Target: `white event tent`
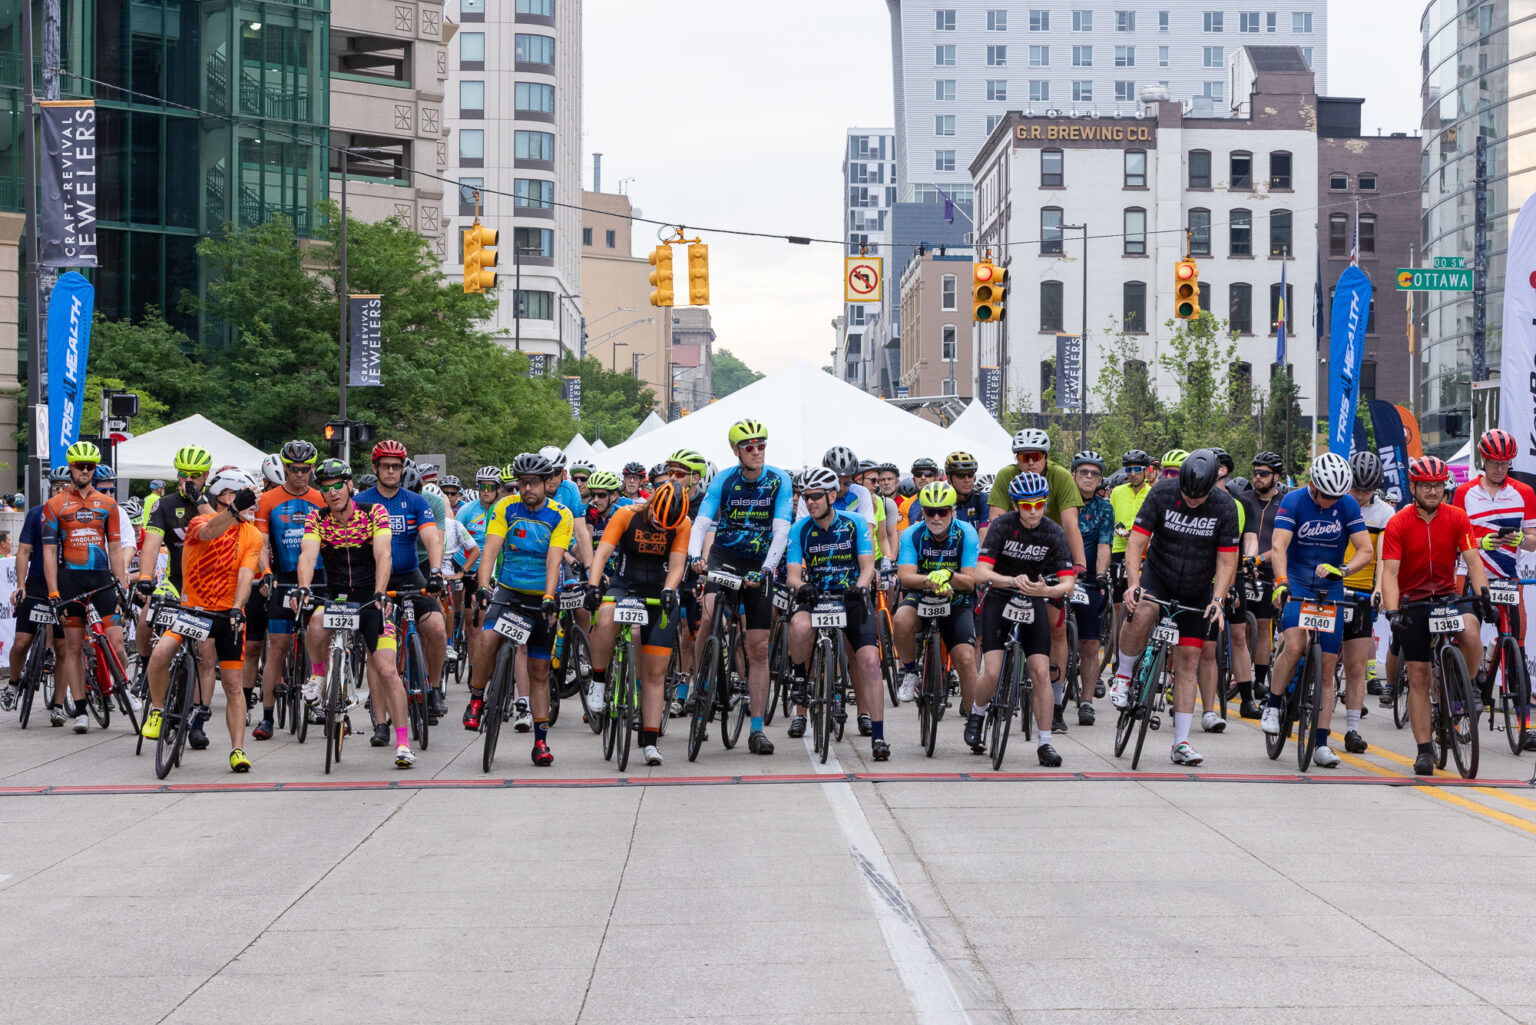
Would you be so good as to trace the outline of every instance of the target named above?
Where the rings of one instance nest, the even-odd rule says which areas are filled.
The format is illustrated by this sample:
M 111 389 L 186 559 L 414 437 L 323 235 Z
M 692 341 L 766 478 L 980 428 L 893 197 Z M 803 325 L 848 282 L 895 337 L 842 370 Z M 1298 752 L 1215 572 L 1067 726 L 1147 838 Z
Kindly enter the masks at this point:
M 201 415 L 194 415 L 133 438 L 116 447 L 116 469 L 119 477 L 133 479 L 169 478 L 175 475 L 172 459 L 176 451 L 187 445 L 200 445 L 212 454 L 215 467 L 233 465 L 259 476 L 265 454 Z
M 722 468 L 736 463 L 727 441 L 728 428 L 738 419 L 755 418 L 768 427 L 768 463 L 790 470 L 820 463 L 825 450 L 838 444 L 849 447 L 861 458 L 889 460 L 904 468 L 920 455 L 940 460 L 956 447 L 956 437 L 950 431 L 889 404 L 831 376 L 807 362 L 797 362 L 679 420 L 636 435 L 600 455 L 601 468 L 615 469 L 632 460 L 652 466 L 679 448 L 694 448 Z M 1013 462 L 1006 435 L 1001 446 L 968 441 L 967 445 L 984 467 L 995 469 Z
M 626 443 L 665 426 L 667 421 L 662 420 L 653 409 L 626 441 Z
M 567 458 L 568 463 L 580 459 L 584 459 L 595 462 L 599 454 L 594 448 L 581 434 L 577 432 L 565 446 L 563 450 Z
M 997 449 L 1011 451 L 1012 439 L 1010 435 L 986 408 L 982 402 L 973 400 L 948 428 L 949 432 L 969 441 Z

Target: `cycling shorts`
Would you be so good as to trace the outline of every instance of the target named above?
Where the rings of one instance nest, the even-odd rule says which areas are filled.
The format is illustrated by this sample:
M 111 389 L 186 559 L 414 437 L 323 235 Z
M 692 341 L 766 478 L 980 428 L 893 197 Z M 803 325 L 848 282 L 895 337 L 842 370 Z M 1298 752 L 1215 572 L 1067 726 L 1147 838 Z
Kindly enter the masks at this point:
M 220 612 L 206 613 L 201 610 L 187 608 L 183 614 L 198 616 L 210 622 L 211 626 L 207 641 L 213 645 L 220 670 L 238 672 L 244 669 L 244 646 L 245 634 L 243 626 L 238 630 L 233 627 L 227 615 Z M 161 644 L 169 640 L 173 647 L 182 643 L 183 636 L 168 628 L 161 638 Z
M 524 646 L 527 658 L 531 661 L 549 662 L 556 632 L 541 610 L 542 596 L 524 593 L 498 584 L 484 618 L 482 629 L 496 634 L 497 639 L 503 638 L 493 627 L 502 614 L 509 611 L 516 613 L 531 623 L 530 634 Z
M 669 655 L 676 638 L 681 612 L 677 611 L 665 616 L 666 622 L 662 624 L 663 612 L 660 606 L 647 606 L 648 622 L 638 629 L 640 645 L 646 654 Z M 659 589 L 652 591 L 642 587 L 637 587 L 623 577 L 616 577 L 611 582 L 606 596 L 615 600 L 630 596 L 646 598 L 660 598 Z
M 744 586 L 735 593 L 744 607 L 747 630 L 768 630 L 772 623 L 771 581 L 765 575 L 764 581 L 756 588 Z M 761 565 L 736 562 L 717 547 L 711 549 L 707 565 L 709 570 L 721 570 L 743 577 L 750 572 L 761 571 Z M 705 595 L 717 593 L 721 590 L 720 585 L 707 581 Z M 850 613 L 850 625 L 853 620 Z
M 876 645 L 878 641 L 875 623 L 864 600 L 844 601 L 844 606 L 847 615 L 846 624 L 841 630 L 855 653 L 863 647 Z M 814 606 L 806 604 L 797 604 L 794 609 L 795 614 L 803 613 L 810 614 Z
M 90 598 L 90 603 L 109 625 L 115 623 L 119 606 L 116 588 L 106 586 L 114 581 L 113 574 L 108 570 L 77 570 L 62 566 L 58 570 L 58 586 L 61 597 L 65 602 L 91 591 L 98 591 Z M 82 605 L 74 602 L 62 618 L 64 627 L 83 627 L 86 622 Z
M 1464 626 L 1469 624 L 1475 613 L 1473 609 L 1475 601 L 1465 598 L 1438 602 L 1433 605 L 1415 605 L 1403 609 L 1398 628 L 1394 633 L 1394 639 L 1398 644 L 1403 662 L 1431 663 L 1434 635 L 1430 632 L 1429 621 L 1431 609 L 1454 604 L 1464 617 Z
M 1203 610 L 1211 601 L 1212 584 L 1197 591 L 1179 592 L 1164 583 L 1150 567 L 1145 567 L 1139 582 L 1145 596 L 1151 595 L 1165 602 L 1172 602 L 1198 610 Z M 1216 627 L 1214 622 L 1206 619 L 1201 611 L 1191 612 L 1182 611 L 1175 614 L 1174 621 L 1179 633 L 1179 645 L 1199 647 L 1216 637 Z
M 1085 587 L 1084 590 L 1088 597 L 1088 604 L 1068 603 L 1077 625 L 1079 641 L 1101 639 L 1107 600 L 1105 591 L 1095 587 Z
M 1350 610 L 1347 614 L 1351 618 L 1345 623 L 1343 638 L 1344 642 L 1371 638 L 1375 614 L 1370 598 L 1348 599 L 1341 603 L 1341 610 L 1346 608 Z
M 1050 619 L 1054 619 L 1056 613 L 1043 598 L 1024 596 L 1012 591 L 1005 591 L 994 588 L 988 594 L 981 606 L 980 635 L 982 653 L 1002 650 L 1011 642 L 1016 627 L 1025 656 L 1042 655 L 1049 657 L 1050 652 Z M 1003 617 L 1003 610 L 1015 598 L 1022 598 L 1034 608 L 1032 622 L 1018 624 Z
M 938 620 L 938 627 L 941 638 L 946 648 L 952 650 L 961 644 L 973 643 L 976 635 L 975 618 L 972 602 L 966 602 L 953 604 L 949 615 Z M 917 592 L 909 592 L 903 596 L 897 607 L 898 611 L 902 608 L 916 609 L 922 596 Z M 919 631 L 928 623 L 927 619 L 917 618 L 915 628 Z
M 1345 603 L 1336 602 L 1339 610 L 1333 630 L 1327 633 L 1316 632 L 1322 650 L 1326 653 L 1336 655 L 1341 651 L 1344 637 L 1344 624 L 1343 620 Z M 1312 601 L 1291 596 L 1287 598 L 1281 618 L 1281 632 L 1298 627 L 1301 607 L 1304 601 Z

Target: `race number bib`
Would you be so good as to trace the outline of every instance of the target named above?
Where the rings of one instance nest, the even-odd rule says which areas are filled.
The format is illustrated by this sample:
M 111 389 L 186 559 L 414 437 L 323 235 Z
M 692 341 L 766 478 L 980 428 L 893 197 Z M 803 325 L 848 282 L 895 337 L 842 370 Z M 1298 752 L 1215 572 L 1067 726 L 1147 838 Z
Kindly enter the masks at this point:
M 189 613 L 183 612 L 176 615 L 171 627 L 172 631 L 185 638 L 197 641 L 205 640 L 210 635 L 212 621 Z
M 1263 589 L 1259 584 L 1252 582 L 1245 582 L 1243 587 L 1246 600 L 1252 602 L 1261 602 L 1263 597 Z
M 1088 593 L 1082 586 L 1079 585 L 1074 587 L 1071 597 L 1071 603 L 1077 605 L 1087 605 L 1091 602 Z
M 561 590 L 559 597 L 559 606 L 562 611 L 571 611 L 584 607 L 585 595 L 584 590 Z
M 161 627 L 169 627 L 175 619 L 176 611 L 172 608 L 161 608 L 156 614 L 154 621 L 155 625 Z
M 360 625 L 360 606 L 356 603 L 339 603 L 325 605 L 322 615 L 322 626 L 327 629 L 358 630 Z
M 917 606 L 918 617 L 925 619 L 942 618 L 950 615 L 952 604 L 948 599 L 921 599 Z
M 1301 602 L 1297 624 L 1303 628 L 1325 633 L 1331 633 L 1339 621 L 1338 616 L 1338 605 L 1314 602 Z
M 495 632 L 519 644 L 525 643 L 531 635 L 532 625 L 531 621 L 520 615 L 507 611 L 500 616 L 495 623 L 493 628 Z
M 813 628 L 844 628 L 847 624 L 847 612 L 844 606 L 836 602 L 822 602 L 816 604 L 811 611 L 811 624 Z
M 57 621 L 53 611 L 49 606 L 38 604 L 33 607 L 30 614 L 30 621 L 35 624 L 46 625 L 52 624 Z
M 624 598 L 617 601 L 614 613 L 614 622 L 619 624 L 644 625 L 648 623 L 648 611 L 643 599 L 637 598 Z
M 1341 612 L 1343 621 L 1347 624 L 1353 622 L 1356 610 L 1355 606 L 1351 604 L 1341 605 Z
M 1493 581 L 1489 583 L 1490 600 L 1493 604 L 1506 605 L 1519 605 L 1519 586 L 1510 581 Z
M 791 604 L 789 593 L 781 589 L 776 589 L 773 594 L 772 599 L 773 607 L 781 611 L 789 611 Z
M 1444 606 L 1431 609 L 1428 621 L 1430 632 L 1434 634 L 1442 634 L 1459 633 L 1464 629 L 1464 618 L 1455 606 Z
M 740 590 L 743 584 L 743 577 L 721 570 L 708 570 L 707 581 L 732 590 Z
M 1032 624 L 1035 620 L 1035 608 L 1034 603 L 1024 596 L 1015 596 L 1001 609 L 1001 614 L 1004 619 L 1012 622 L 1024 624 Z
M 1159 622 L 1151 633 L 1151 639 L 1156 642 L 1172 645 L 1176 645 L 1179 640 L 1179 633 L 1177 628 L 1172 622 Z

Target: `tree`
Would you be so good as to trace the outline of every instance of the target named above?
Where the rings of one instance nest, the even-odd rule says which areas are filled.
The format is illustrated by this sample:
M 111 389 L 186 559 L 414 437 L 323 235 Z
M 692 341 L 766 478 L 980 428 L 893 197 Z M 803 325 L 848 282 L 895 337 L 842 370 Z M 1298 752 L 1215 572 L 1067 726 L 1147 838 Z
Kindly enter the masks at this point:
M 711 360 L 711 388 L 715 398 L 722 398 L 733 393 L 762 378 L 762 374 L 752 370 L 727 349 L 722 348 L 714 353 Z
M 601 440 L 608 445 L 615 445 L 627 439 L 654 409 L 655 399 L 653 392 L 645 383 L 631 374 L 612 373 L 592 356 L 574 363 L 567 360 L 566 374 L 577 373 L 582 380 L 582 413 L 579 432 L 589 441 Z
M 1269 450 L 1282 454 L 1287 473 L 1295 474 L 1309 461 L 1310 443 L 1303 425 L 1301 408 L 1298 400 L 1299 388 L 1292 379 L 1288 365 L 1272 370 L 1268 403 L 1265 408 L 1263 434 L 1265 443 Z M 1284 443 L 1288 432 L 1290 439 L 1289 451 Z M 1287 433 L 1286 411 L 1289 406 L 1289 429 Z

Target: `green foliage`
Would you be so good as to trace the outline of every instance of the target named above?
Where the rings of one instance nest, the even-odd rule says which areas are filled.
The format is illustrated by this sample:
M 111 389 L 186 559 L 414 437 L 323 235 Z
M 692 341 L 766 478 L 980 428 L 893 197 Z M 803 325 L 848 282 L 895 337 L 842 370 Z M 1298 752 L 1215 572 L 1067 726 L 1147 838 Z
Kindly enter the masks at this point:
M 714 352 L 711 359 L 711 387 L 715 398 L 722 398 L 762 378 L 762 374 L 752 370 L 743 362 L 726 349 L 719 349 Z
M 567 361 L 564 372 L 568 375 L 579 375 L 582 382 L 582 412 L 580 431 L 589 442 L 600 440 L 611 446 L 626 440 L 655 408 L 655 395 L 645 383 L 632 375 L 611 373 L 595 358 L 590 357 L 580 361 Z M 556 443 L 561 444 L 571 435 L 567 434 Z
M 1262 435 L 1264 447 L 1282 455 L 1288 472 L 1295 474 L 1310 461 L 1310 440 L 1302 426 L 1300 405 L 1298 400 L 1299 388 L 1293 381 L 1287 368 L 1281 366 L 1271 377 L 1268 402 L 1264 409 Z M 1285 444 L 1287 432 L 1286 408 L 1288 404 L 1290 412 L 1289 424 L 1290 444 L 1288 451 Z

